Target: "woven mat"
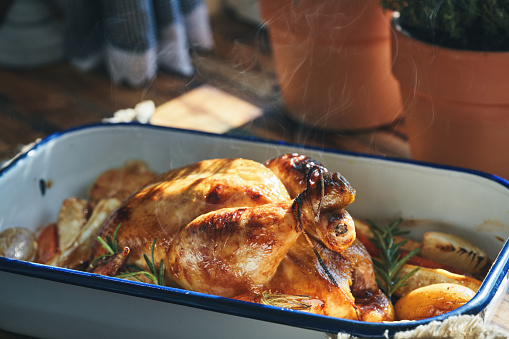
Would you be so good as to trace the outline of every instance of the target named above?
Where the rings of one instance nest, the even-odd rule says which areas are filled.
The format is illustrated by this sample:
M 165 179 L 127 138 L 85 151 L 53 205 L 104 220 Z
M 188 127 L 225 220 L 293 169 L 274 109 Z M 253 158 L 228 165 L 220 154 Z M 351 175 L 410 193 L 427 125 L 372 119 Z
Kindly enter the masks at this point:
M 458 339 L 505 339 L 509 338 L 509 334 L 497 326 L 490 324 L 486 324 L 481 316 L 462 315 L 448 318 L 442 322 L 434 321 L 428 324 L 419 326 L 413 330 L 398 333 L 392 338 L 397 339 L 423 338 Z M 348 334 L 340 333 L 337 335 L 329 336 L 330 339 L 355 339 L 356 337 Z M 386 333 L 386 338 L 390 337 Z

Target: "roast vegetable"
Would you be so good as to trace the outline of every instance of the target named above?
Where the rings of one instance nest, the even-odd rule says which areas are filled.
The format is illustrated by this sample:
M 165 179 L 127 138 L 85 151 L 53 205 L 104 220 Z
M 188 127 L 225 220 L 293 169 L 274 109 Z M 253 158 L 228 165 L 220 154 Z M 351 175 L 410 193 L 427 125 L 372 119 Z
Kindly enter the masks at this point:
M 465 239 L 456 235 L 439 232 L 426 232 L 423 237 L 421 255 L 425 258 L 445 264 L 477 277 L 483 277 L 489 268 L 490 262 L 486 253 L 476 245 Z
M 58 242 L 59 242 L 58 231 L 57 223 L 51 223 L 43 228 L 40 233 L 37 239 L 38 262 L 44 264 L 53 258 L 57 254 L 59 245 Z
M 429 285 L 443 283 L 452 283 L 462 285 L 476 292 L 480 287 L 482 282 L 474 278 L 459 274 L 452 273 L 443 269 L 434 269 L 421 267 L 419 270 L 406 281 L 406 285 L 399 287 L 394 293 L 395 296 L 400 297 L 405 295 L 418 288 Z M 407 264 L 402 267 L 396 277 L 404 276 L 416 269 L 416 266 Z
M 393 236 L 394 241 L 397 243 L 405 241 L 405 242 L 401 247 L 402 251 L 406 252 L 410 252 L 416 249 L 421 247 L 421 243 L 417 241 L 399 236 L 395 235 L 397 236 Z M 361 236 L 365 235 L 366 239 L 373 238 L 373 233 L 369 224 L 357 218 L 353 218 L 355 223 L 355 226 L 357 230 L 357 233 L 361 233 Z M 367 245 L 361 240 L 365 246 Z
M 456 235 L 434 232 L 425 233 L 422 243 L 401 238 L 402 233 L 396 226 L 398 221 L 390 225 L 384 230 L 375 224 L 371 226 L 359 220 L 355 220 L 357 237 L 365 246 L 372 257 L 377 276 L 377 281 L 381 289 L 396 302 L 395 309 L 397 320 L 414 320 L 427 318 L 448 312 L 466 303 L 473 297 L 480 287 L 487 270 L 491 263 L 484 251 L 468 241 Z M 410 258 L 406 257 L 407 253 L 414 254 Z M 399 258 L 395 262 L 391 258 Z M 414 255 L 420 250 L 420 255 Z
M 79 220 L 72 229 L 74 231 L 65 233 L 68 240 L 66 242 L 67 246 L 60 242 L 59 250 L 53 258 L 46 263 L 50 265 L 69 268 L 76 268 L 89 261 L 91 254 L 93 245 L 95 241 L 95 235 L 108 215 L 119 206 L 120 202 L 117 198 L 106 199 L 100 200 L 94 209 L 89 219 L 85 221 L 80 215 L 80 213 L 70 213 L 78 217 Z M 59 214 L 59 237 L 61 237 L 60 227 L 62 223 Z M 69 218 L 66 223 L 68 225 L 73 225 L 72 218 Z
M 2 256 L 13 259 L 29 261 L 35 261 L 37 254 L 37 243 L 35 235 L 29 229 L 18 227 L 13 227 L 5 230 L 0 233 L 0 256 Z
M 465 304 L 474 297 L 475 292 L 467 287 L 458 284 L 443 283 L 439 284 L 435 284 L 418 288 L 407 294 L 403 297 L 395 304 L 395 308 L 397 319 L 402 320 L 416 320 L 428 318 L 440 315 L 453 310 Z
M 453 273 L 471 275 L 479 279 L 483 279 L 491 265 L 491 261 L 483 250 L 469 241 L 459 236 L 447 233 L 437 232 L 428 232 L 424 234 L 422 243 L 420 242 L 398 236 L 393 236 L 394 243 L 402 242 L 401 249 L 401 255 L 404 256 L 412 251 L 416 249 L 421 249 L 420 253 L 411 258 L 407 263 L 418 266 L 437 269 L 441 268 Z M 371 240 L 373 237 L 373 232 L 368 224 L 358 219 L 354 219 L 356 229 L 357 237 L 366 247 L 372 257 L 380 257 L 380 251 L 375 246 Z

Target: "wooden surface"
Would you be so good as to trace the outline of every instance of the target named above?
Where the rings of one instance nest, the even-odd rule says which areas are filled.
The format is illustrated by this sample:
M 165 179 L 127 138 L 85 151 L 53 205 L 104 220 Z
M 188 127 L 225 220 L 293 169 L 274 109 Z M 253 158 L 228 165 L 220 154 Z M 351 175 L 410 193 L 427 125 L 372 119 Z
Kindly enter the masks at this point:
M 193 61 L 197 71 L 194 75 L 186 78 L 160 73 L 154 81 L 142 88 L 135 88 L 113 85 L 104 71 L 100 70 L 88 73 L 81 72 L 64 62 L 36 69 L 22 70 L 0 69 L 0 161 L 13 157 L 20 151 L 21 147 L 47 135 L 70 127 L 97 122 L 110 117 L 119 109 L 132 108 L 141 101 L 152 100 L 161 114 L 174 111 L 176 103 L 182 105 L 183 95 L 194 89 L 213 88 L 221 91 L 221 101 L 232 97 L 243 102 L 237 105 L 247 119 L 239 121 L 228 126 L 221 125 L 221 133 L 256 136 L 264 139 L 281 140 L 329 148 L 395 157 L 409 158 L 409 151 L 402 122 L 368 131 L 336 132 L 313 130 L 299 125 L 286 116 L 279 95 L 266 33 L 257 27 L 239 21 L 226 14 L 219 14 L 211 17 L 216 50 L 206 55 L 193 53 Z M 500 324 L 509 323 L 508 308 L 505 300 L 497 317 Z M 201 130 L 207 120 L 186 117 L 185 109 L 181 120 L 196 121 L 196 128 Z M 0 338 L 28 338 L 23 336 L 0 331 Z

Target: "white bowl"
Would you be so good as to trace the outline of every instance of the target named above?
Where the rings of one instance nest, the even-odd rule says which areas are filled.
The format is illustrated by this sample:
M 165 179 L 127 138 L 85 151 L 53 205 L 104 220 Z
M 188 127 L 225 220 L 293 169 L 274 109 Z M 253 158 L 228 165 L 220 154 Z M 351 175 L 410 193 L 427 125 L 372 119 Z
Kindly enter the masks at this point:
M 50 136 L 0 170 L 0 230 L 20 225 L 31 229 L 55 221 L 62 201 L 71 196 L 86 198 L 87 189 L 97 175 L 109 168 L 121 166 L 126 160 L 139 159 L 146 161 L 154 171 L 161 172 L 208 158 L 239 157 L 262 161 L 286 152 L 299 152 L 322 162 L 329 170 L 341 172 L 357 190 L 356 200 L 347 209 L 355 217 L 389 221 L 400 216 L 413 222 L 408 224 L 413 236 L 418 237 L 427 229 L 444 229 L 470 239 L 487 251 L 495 262 L 475 297 L 465 306 L 441 316 L 420 321 L 377 324 L 340 319 L 256 304 L 172 288 L 162 287 L 0 257 L 0 329 L 40 337 L 65 338 L 115 337 L 132 338 L 201 338 L 206 337 L 241 338 L 323 338 L 325 333 L 343 332 L 358 336 L 383 337 L 386 330 L 390 334 L 454 315 L 487 313 L 500 285 L 505 282 L 509 266 L 509 245 L 503 243 L 509 236 L 509 182 L 496 176 L 454 168 L 271 142 L 136 124 L 101 124 L 80 127 Z

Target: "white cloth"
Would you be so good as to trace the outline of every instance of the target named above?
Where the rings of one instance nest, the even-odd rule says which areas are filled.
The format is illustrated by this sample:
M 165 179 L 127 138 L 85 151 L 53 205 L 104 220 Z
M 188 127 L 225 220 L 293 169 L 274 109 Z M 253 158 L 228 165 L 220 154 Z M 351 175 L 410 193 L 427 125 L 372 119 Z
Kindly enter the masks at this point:
M 103 64 L 107 69 L 114 83 L 125 83 L 132 86 L 140 86 L 152 80 L 159 68 L 169 72 L 185 76 L 193 75 L 194 70 L 189 53 L 190 49 L 210 50 L 214 47 L 206 3 L 202 0 L 67 0 L 65 14 L 66 23 L 65 38 L 66 53 L 72 64 L 76 67 L 86 71 Z
M 437 321 L 433 321 L 425 325 L 419 326 L 412 330 L 396 333 L 393 338 L 396 339 L 505 339 L 509 338 L 509 333 L 494 325 L 485 324 L 482 316 L 464 315 L 454 316 L 448 318 L 442 322 Z M 329 335 L 328 339 L 356 339 L 357 337 L 342 333 L 335 335 Z M 386 338 L 390 337 L 386 333 Z

